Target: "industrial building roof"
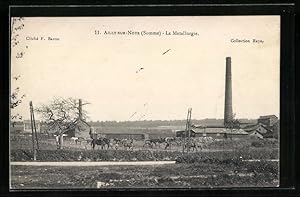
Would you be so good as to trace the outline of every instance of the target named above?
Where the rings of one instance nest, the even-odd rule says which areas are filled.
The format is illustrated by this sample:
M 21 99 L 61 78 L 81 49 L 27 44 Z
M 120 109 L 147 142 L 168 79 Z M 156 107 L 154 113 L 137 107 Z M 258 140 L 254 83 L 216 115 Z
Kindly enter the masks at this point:
M 196 133 L 208 133 L 212 134 L 216 133 L 223 134 L 221 133 L 233 134 L 244 135 L 248 135 L 248 133 L 242 129 L 234 129 L 220 128 L 194 128 L 190 130 Z
M 260 116 L 259 119 L 265 119 L 270 118 L 274 118 L 278 119 L 279 118 L 275 115 L 266 115 L 264 116 Z
M 260 123 L 254 125 L 250 125 L 248 126 L 243 128 L 245 131 L 250 132 L 254 130 L 258 130 L 257 129 L 259 130 L 259 127 L 261 127 L 267 131 L 265 132 L 271 132 L 270 129 L 267 128 L 264 124 Z M 260 133 L 266 133 L 261 131 L 260 131 Z
M 235 129 L 219 128 L 206 128 L 204 129 L 195 129 L 193 130 L 197 133 L 220 133 L 235 134 L 247 135 L 248 133 L 242 129 Z

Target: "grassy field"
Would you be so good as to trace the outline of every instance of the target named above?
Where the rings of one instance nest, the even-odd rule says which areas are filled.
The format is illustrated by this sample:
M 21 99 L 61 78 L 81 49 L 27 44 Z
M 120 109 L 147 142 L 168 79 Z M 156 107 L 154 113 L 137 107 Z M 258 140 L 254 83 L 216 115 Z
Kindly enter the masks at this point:
M 141 188 L 149 187 L 154 188 L 166 188 L 237 187 L 275 187 L 279 185 L 278 170 L 278 155 L 279 149 L 277 140 L 267 139 L 261 140 L 252 138 L 236 140 L 217 141 L 207 144 L 204 150 L 186 154 L 182 154 L 180 147 L 174 147 L 170 150 L 165 150 L 159 147 L 153 148 L 142 148 L 143 142 L 135 142 L 135 146 L 134 150 L 91 150 L 91 146 L 85 143 L 77 144 L 70 140 L 65 140 L 64 146 L 64 150 L 56 150 L 55 140 L 43 135 L 39 136 L 40 150 L 38 151 L 37 160 L 42 161 L 81 161 L 85 162 L 94 161 L 144 161 L 171 160 L 176 161 L 176 164 L 153 166 L 118 166 L 84 167 L 51 167 L 11 166 L 11 188 L 16 189 L 47 188 L 51 189 L 56 188 Z M 26 135 L 20 136 L 12 136 L 10 144 L 12 161 L 32 161 L 32 146 L 30 136 Z
M 97 188 L 97 183 L 99 188 L 122 188 L 126 187 L 135 188 L 140 187 L 144 188 L 148 187 L 155 188 L 182 188 L 191 187 L 195 188 L 204 187 L 275 187 L 279 184 L 276 170 L 277 163 L 273 162 L 269 163 L 267 168 L 264 168 L 259 171 L 252 170 L 258 165 L 251 162 L 246 162 L 238 168 L 234 168 L 230 165 L 223 165 L 211 163 L 178 164 L 155 166 L 124 166 L 90 167 L 39 167 L 17 166 L 12 166 L 12 173 L 11 186 L 13 189 L 48 188 Z

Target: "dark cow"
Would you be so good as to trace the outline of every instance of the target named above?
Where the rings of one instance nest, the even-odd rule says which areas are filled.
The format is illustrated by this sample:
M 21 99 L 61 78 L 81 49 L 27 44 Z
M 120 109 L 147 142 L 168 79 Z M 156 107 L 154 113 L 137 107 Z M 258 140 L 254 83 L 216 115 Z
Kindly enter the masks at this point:
M 158 146 L 160 147 L 162 143 L 165 143 L 165 138 L 159 138 L 155 139 L 150 139 L 150 142 L 155 146 L 159 145 Z
M 131 150 L 129 149 L 133 150 L 133 139 L 132 137 L 130 141 L 126 140 L 126 139 L 121 141 L 121 142 L 125 149 L 129 148 L 127 149 Z
M 203 148 L 201 143 L 199 143 L 192 141 L 188 141 L 187 143 L 186 141 L 185 148 L 188 150 L 186 151 L 190 151 L 192 148 L 192 151 L 196 150 L 197 151 L 199 147 L 200 150 L 204 149 Z
M 153 148 L 153 144 L 150 139 L 146 139 L 144 142 L 144 143 L 143 147 L 147 146 L 151 148 Z
M 165 144 L 165 149 L 170 148 L 171 150 L 171 145 L 176 144 L 178 146 L 182 145 L 181 144 L 179 140 L 178 142 L 178 139 L 174 137 L 166 137 L 165 140 L 166 146 Z
M 110 140 L 106 138 L 99 138 L 97 139 L 92 139 L 91 143 L 93 150 L 95 147 L 95 145 L 97 145 L 101 146 L 101 150 L 102 149 L 106 148 L 104 147 L 107 146 L 107 150 L 110 146 Z
M 85 140 L 83 137 L 77 137 L 79 138 L 75 139 L 75 143 L 78 144 L 78 143 L 81 144 L 81 142 Z
M 155 148 L 158 144 L 159 148 L 161 144 L 164 143 L 165 143 L 165 138 L 158 138 L 156 139 L 146 139 L 144 142 L 144 143 L 143 147 L 147 146 L 153 148 L 155 145 Z

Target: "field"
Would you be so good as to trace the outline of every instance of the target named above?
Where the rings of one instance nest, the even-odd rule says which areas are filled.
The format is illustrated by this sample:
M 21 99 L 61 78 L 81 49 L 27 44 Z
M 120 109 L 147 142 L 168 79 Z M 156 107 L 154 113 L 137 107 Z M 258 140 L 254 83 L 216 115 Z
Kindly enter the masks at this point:
M 265 139 L 261 140 L 252 138 L 235 140 L 230 139 L 208 143 L 202 150 L 182 154 L 182 148 L 174 146 L 170 149 L 166 150 L 162 147 L 142 147 L 143 141 L 136 141 L 133 150 L 127 150 L 123 148 L 116 150 L 113 149 L 105 150 L 98 149 L 92 150 L 89 144 L 84 143 L 76 144 L 71 140 L 65 140 L 64 146 L 64 150 L 56 150 L 55 140 L 44 135 L 39 136 L 40 149 L 37 155 L 37 161 L 67 161 L 88 162 L 119 161 L 176 161 L 175 164 L 135 166 L 95 166 L 91 167 L 73 166 L 11 166 L 11 189 L 50 188 L 124 188 L 128 187 L 133 188 L 176 188 L 239 187 L 275 187 L 279 185 L 278 162 L 278 141 L 273 139 Z M 31 137 L 28 135 L 15 135 L 11 137 L 11 161 L 32 161 L 32 152 Z

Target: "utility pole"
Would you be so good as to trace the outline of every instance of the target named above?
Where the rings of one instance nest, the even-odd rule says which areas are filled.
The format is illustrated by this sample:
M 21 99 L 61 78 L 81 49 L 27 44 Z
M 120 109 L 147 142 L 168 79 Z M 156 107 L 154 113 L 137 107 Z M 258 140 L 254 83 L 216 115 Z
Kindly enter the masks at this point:
M 37 134 L 36 127 L 35 119 L 33 105 L 31 101 L 31 114 L 33 122 L 35 137 L 36 137 L 37 149 L 38 151 L 39 149 L 39 143 Z
M 32 102 L 31 100 L 29 104 L 30 106 L 31 124 L 32 136 L 33 152 L 33 158 L 34 162 L 36 159 L 37 149 L 36 151 L 35 144 L 35 136 L 37 140 L 36 129 L 34 128 L 35 126 L 33 113 L 33 109 Z
M 189 108 L 188 111 L 187 117 L 186 128 L 184 132 L 185 132 L 183 136 L 184 137 L 183 142 L 183 150 L 182 150 L 184 154 L 185 149 L 185 145 L 187 144 L 188 143 L 189 146 L 190 144 L 189 145 L 190 141 L 190 134 L 191 136 L 190 132 L 191 116 L 192 108 Z M 187 145 L 187 151 L 189 151 L 189 147 Z M 187 138 L 187 142 L 186 144 L 186 136 L 188 139 Z
M 189 115 L 188 118 L 188 141 L 190 141 L 191 136 L 191 132 L 190 128 L 191 124 L 191 118 L 192 108 L 189 108 L 188 115 Z
M 191 128 L 190 130 L 191 122 L 191 118 L 192 108 L 189 108 L 188 113 L 188 147 L 187 151 L 191 150 L 190 149 L 191 141 Z

